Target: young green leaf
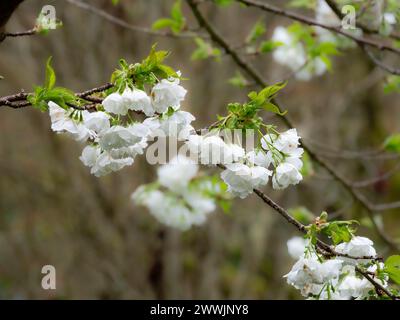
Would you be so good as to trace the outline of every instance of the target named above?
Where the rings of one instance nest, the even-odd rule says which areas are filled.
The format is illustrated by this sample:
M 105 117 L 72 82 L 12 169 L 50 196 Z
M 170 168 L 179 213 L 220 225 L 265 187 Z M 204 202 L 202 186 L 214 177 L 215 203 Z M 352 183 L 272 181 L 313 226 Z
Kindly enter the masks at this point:
M 269 40 L 268 40 L 261 42 L 260 47 L 259 45 L 258 51 L 262 53 L 267 53 L 271 52 L 278 47 L 283 45 L 281 42 Z
M 352 226 L 359 223 L 358 222 L 354 220 L 350 220 L 352 221 L 334 221 L 325 223 L 321 228 L 321 232 L 325 234 L 332 239 L 333 243 L 336 245 L 342 242 L 348 242 L 351 240 L 356 229 L 356 228 Z
M 173 27 L 175 23 L 172 19 L 166 18 L 162 18 L 157 20 L 153 23 L 152 28 L 153 30 L 157 30 L 165 28 L 171 28 Z
M 252 28 L 249 34 L 246 39 L 246 43 L 252 43 L 259 39 L 261 36 L 265 34 L 266 30 L 265 24 L 264 24 L 262 20 L 258 20 Z
M 290 214 L 291 215 L 297 220 L 303 223 L 304 224 L 310 224 L 315 218 L 314 214 L 308 209 L 305 207 L 296 207 L 288 210 Z
M 182 13 L 181 4 L 181 0 L 177 0 L 173 5 L 171 9 L 171 11 L 170 18 L 162 18 L 154 22 L 152 26 L 152 29 L 157 30 L 165 28 L 170 28 L 173 33 L 177 34 L 181 32 L 184 28 L 186 23 L 186 20 Z
M 51 65 L 52 59 L 52 57 L 49 57 L 46 64 L 45 83 L 45 88 L 49 89 L 49 90 L 53 88 L 56 82 L 56 77 L 55 72 Z
M 308 153 L 306 152 L 305 151 L 302 158 L 303 164 L 303 165 L 300 171 L 300 172 L 304 178 L 308 177 L 314 174 L 314 170 L 313 163 Z
M 211 44 L 204 41 L 203 39 L 199 38 L 195 38 L 195 42 L 197 46 L 196 50 L 192 53 L 191 58 L 191 60 L 203 60 L 212 57 L 216 58 L 218 60 L 221 54 L 220 50 L 216 48 L 213 48 Z
M 291 0 L 288 4 L 289 7 L 304 8 L 310 9 L 314 9 L 316 4 L 316 0 Z
M 384 148 L 388 151 L 393 152 L 400 153 L 400 134 L 396 134 L 392 135 L 387 138 L 386 139 L 384 143 Z
M 229 79 L 228 82 L 229 83 L 234 86 L 237 87 L 243 88 L 244 87 L 247 85 L 247 81 L 243 75 L 238 71 L 235 74 L 235 76 Z
M 284 116 L 287 112 L 288 111 L 284 111 L 282 112 L 279 108 L 279 107 L 271 102 L 267 101 L 261 106 L 267 111 L 269 111 L 279 115 Z
M 400 285 L 400 255 L 393 255 L 388 258 L 385 262 L 385 266 L 384 270 L 389 276 L 391 280 Z
M 386 82 L 384 86 L 384 93 L 388 94 L 393 93 L 400 93 L 400 76 L 398 76 L 392 75 L 394 76 L 389 76 L 386 80 Z

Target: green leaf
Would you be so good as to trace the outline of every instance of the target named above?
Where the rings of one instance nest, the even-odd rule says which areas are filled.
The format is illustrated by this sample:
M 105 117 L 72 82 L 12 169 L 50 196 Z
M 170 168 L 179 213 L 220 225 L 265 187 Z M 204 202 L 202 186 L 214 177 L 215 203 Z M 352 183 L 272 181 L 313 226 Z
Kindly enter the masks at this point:
M 168 78 L 172 77 L 177 78 L 179 77 L 175 70 L 171 67 L 163 64 L 161 64 L 156 68 L 159 69 L 155 71 L 155 72 L 158 76 L 160 72 L 162 73 L 161 76 L 163 78 Z
M 350 220 L 352 221 L 335 221 L 324 224 L 321 228 L 322 233 L 326 234 L 327 236 L 331 238 L 334 244 L 336 245 L 342 242 L 348 242 L 352 239 L 353 235 L 356 230 L 353 226 L 354 224 L 358 224 L 358 222 L 354 220 Z
M 384 144 L 384 148 L 388 151 L 393 152 L 400 153 L 400 134 L 395 134 L 390 136 L 385 140 Z
M 386 80 L 386 82 L 384 86 L 384 92 L 385 94 L 396 93 L 400 93 L 400 76 L 398 76 L 392 75 L 394 76 L 389 76 Z
M 308 209 L 305 207 L 296 207 L 288 210 L 289 213 L 297 220 L 304 224 L 310 224 L 315 218 L 314 214 Z
M 157 30 L 165 28 L 170 28 L 173 33 L 178 34 L 184 29 L 186 21 L 185 18 L 182 13 L 181 4 L 181 0 L 177 0 L 173 5 L 171 9 L 171 13 L 170 18 L 162 18 L 154 22 L 152 26 L 152 29 Z
M 206 42 L 202 39 L 198 37 L 194 39 L 197 46 L 196 50 L 193 52 L 191 56 L 191 60 L 203 60 L 212 57 L 219 59 L 219 58 L 221 54 L 220 50 L 216 48 L 213 48 L 211 44 Z
M 278 106 L 277 106 L 271 102 L 265 102 L 262 107 L 266 110 L 282 116 L 284 116 L 287 112 L 288 111 L 281 112 L 281 111 Z
M 220 6 L 227 6 L 233 3 L 233 0 L 214 0 L 215 3 Z
M 175 23 L 175 21 L 169 18 L 161 18 L 153 23 L 152 28 L 153 30 L 157 30 L 165 28 L 171 28 Z
M 261 95 L 267 99 L 271 99 L 272 98 L 281 90 L 287 85 L 287 82 L 279 82 L 262 90 L 259 94 L 259 96 Z
M 51 65 L 52 59 L 52 57 L 49 57 L 46 64 L 45 84 L 45 87 L 48 89 L 52 89 L 54 86 L 56 81 L 56 77 L 55 72 Z
M 265 34 L 266 30 L 264 23 L 263 24 L 262 20 L 258 20 L 252 28 L 249 34 L 246 39 L 246 43 L 250 43 L 254 42 L 258 39 L 263 35 Z
M 332 69 L 332 63 L 329 57 L 325 55 L 321 55 L 323 56 L 320 56 L 320 58 L 323 62 L 329 71 L 333 70 Z
M 225 213 L 229 213 L 231 209 L 232 205 L 232 201 L 223 199 L 219 200 L 217 200 L 217 202 L 220 207 L 223 211 Z
M 313 175 L 314 171 L 313 163 L 308 153 L 306 152 L 303 153 L 302 159 L 303 165 L 300 171 L 303 177 L 308 177 L 312 175 Z
M 396 268 L 400 269 L 400 255 L 394 255 L 389 257 L 388 257 L 386 261 L 385 262 L 385 266 L 387 267 Z
M 289 7 L 304 8 L 310 9 L 314 9 L 316 4 L 316 1 L 314 0 L 291 0 L 288 4 Z
M 267 53 L 271 52 L 278 47 L 283 45 L 283 43 L 281 42 L 271 40 L 267 40 L 262 42 L 261 43 L 258 50 L 262 53 Z
M 247 84 L 247 81 L 243 75 L 238 71 L 237 71 L 234 77 L 230 78 L 227 82 L 236 87 L 244 88 Z
M 171 12 L 171 16 L 173 20 L 178 21 L 182 21 L 184 18 L 182 13 L 181 4 L 181 0 L 177 0 L 172 7 Z
M 391 280 L 400 285 L 400 255 L 393 255 L 388 258 L 385 262 L 385 266 L 384 270 L 389 276 Z

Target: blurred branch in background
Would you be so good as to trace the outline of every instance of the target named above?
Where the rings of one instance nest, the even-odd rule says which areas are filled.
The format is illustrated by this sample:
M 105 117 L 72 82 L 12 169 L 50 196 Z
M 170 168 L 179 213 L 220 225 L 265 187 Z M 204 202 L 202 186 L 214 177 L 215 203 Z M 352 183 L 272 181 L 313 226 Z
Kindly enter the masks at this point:
M 137 26 L 131 24 L 119 18 L 112 15 L 107 12 L 80 0 L 66 0 L 71 4 L 88 11 L 103 18 L 111 23 L 131 31 L 144 33 L 149 35 L 162 37 L 181 38 L 206 37 L 208 36 L 192 31 L 188 31 L 180 33 L 176 33 L 165 31 L 166 32 L 154 30 L 149 28 Z
M 288 18 L 308 25 L 320 27 L 335 33 L 340 34 L 354 41 L 359 45 L 361 49 L 365 51 L 370 59 L 379 67 L 392 74 L 399 75 L 400 73 L 400 69 L 393 68 L 385 65 L 382 61 L 378 60 L 368 48 L 370 46 L 382 51 L 388 51 L 400 55 L 400 49 L 396 48 L 381 41 L 377 41 L 353 34 L 344 30 L 339 26 L 337 27 L 324 24 L 302 15 L 279 8 L 264 2 L 260 2 L 252 0 L 236 0 L 250 7 L 255 7 L 268 12 L 284 16 Z M 343 18 L 343 14 L 341 12 L 332 1 L 327 1 L 328 4 L 338 16 L 341 20 Z

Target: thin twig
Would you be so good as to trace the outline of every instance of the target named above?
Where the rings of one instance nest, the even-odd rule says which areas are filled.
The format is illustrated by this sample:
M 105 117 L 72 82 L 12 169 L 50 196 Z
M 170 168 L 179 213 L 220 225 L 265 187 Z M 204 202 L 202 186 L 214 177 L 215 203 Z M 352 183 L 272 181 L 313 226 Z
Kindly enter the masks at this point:
M 138 26 L 133 25 L 119 18 L 112 15 L 107 12 L 89 4 L 79 0 L 66 0 L 71 4 L 88 11 L 116 25 L 134 32 L 139 32 L 147 34 L 154 36 L 168 37 L 175 38 L 186 38 L 188 39 L 196 37 L 201 37 L 203 38 L 207 36 L 195 32 L 187 31 L 188 32 L 174 33 L 165 31 L 161 31 L 153 30 L 149 28 Z
M 335 14 L 342 19 L 344 16 L 341 11 L 333 0 L 325 0 L 325 1 Z M 375 29 L 373 29 L 363 24 L 359 23 L 357 23 L 357 27 L 367 34 L 371 34 L 380 35 L 379 30 Z M 368 4 L 372 2 L 369 0 L 367 2 L 361 9 L 356 18 L 360 18 L 364 13 L 366 9 Z M 392 32 L 389 36 L 390 37 L 396 40 L 400 40 L 400 35 L 396 34 Z
M 376 177 L 360 181 L 356 181 L 351 183 L 352 187 L 355 188 L 363 188 L 368 187 L 382 181 L 384 181 L 388 179 L 400 171 L 400 164 L 398 164 L 392 169 L 387 172 Z
M 397 296 L 393 294 L 383 286 L 372 278 L 369 274 L 358 267 L 355 267 L 356 271 L 366 278 L 373 286 L 374 284 L 375 290 L 379 293 L 380 291 L 381 295 L 383 293 L 385 294 L 393 300 L 399 300 L 400 298 Z
M 30 103 L 28 100 L 28 96 L 32 93 L 27 93 L 23 90 L 16 94 L 11 95 L 2 97 L 0 97 L 0 107 L 5 106 L 16 109 L 27 107 L 32 105 Z M 79 107 L 71 105 L 71 107 L 79 109 L 91 109 L 94 104 L 103 102 L 101 98 L 91 97 L 92 94 L 106 91 L 110 88 L 113 87 L 113 83 L 107 83 L 103 85 L 83 92 L 74 93 L 76 96 L 92 103 L 87 105 L 89 108 L 84 108 L 87 106 Z
M 382 204 L 378 204 L 373 206 L 374 211 L 380 212 L 382 211 L 386 211 L 400 208 L 400 201 L 396 202 Z
M 344 36 L 356 42 L 356 43 L 371 46 L 383 51 L 394 52 L 392 53 L 400 54 L 400 49 L 393 47 L 393 46 L 370 39 L 354 35 L 343 30 L 339 27 L 327 25 L 319 22 L 311 18 L 277 7 L 265 2 L 261 2 L 252 0 L 236 0 L 236 1 L 251 7 L 255 7 L 267 12 L 268 12 L 283 16 L 296 21 L 312 26 L 317 26 L 322 28 Z
M 396 75 L 400 75 L 400 69 L 397 69 L 393 67 L 387 65 L 375 57 L 375 56 L 369 49 L 365 44 L 358 42 L 359 47 L 366 53 L 369 58 L 375 65 L 389 73 Z M 336 15 L 338 18 L 343 19 L 344 16 L 336 4 L 333 0 L 324 0 L 327 4 L 332 10 Z M 372 34 L 379 33 L 378 31 L 374 32 L 372 29 L 368 29 L 366 26 L 360 26 L 359 24 L 360 29 L 361 29 L 365 32 Z
M 394 75 L 400 75 L 400 69 L 395 68 L 387 65 L 376 57 L 366 46 L 360 46 L 361 48 L 367 55 L 373 63 L 385 71 Z
M 35 28 L 28 30 L 19 32 L 9 33 L 11 32 L 0 33 L 0 42 L 4 41 L 6 38 L 11 37 L 13 38 L 18 37 L 29 36 L 37 34 L 37 31 L 36 26 Z

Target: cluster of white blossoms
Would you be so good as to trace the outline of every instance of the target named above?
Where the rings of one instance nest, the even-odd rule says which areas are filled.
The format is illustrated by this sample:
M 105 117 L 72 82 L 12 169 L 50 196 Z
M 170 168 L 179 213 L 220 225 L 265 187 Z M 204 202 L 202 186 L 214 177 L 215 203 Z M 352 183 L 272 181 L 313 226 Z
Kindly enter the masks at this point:
M 145 185 L 138 188 L 131 197 L 139 204 L 148 208 L 151 214 L 164 224 L 184 230 L 203 223 L 210 212 L 214 211 L 217 203 L 226 211 L 231 195 L 245 198 L 257 188 L 266 185 L 271 177 L 273 189 L 283 189 L 299 183 L 302 179 L 300 171 L 303 165 L 301 158 L 303 151 L 295 128 L 279 134 L 273 126 L 264 125 L 268 133 L 260 138 L 257 148 L 247 151 L 233 139 L 222 138 L 213 129 L 205 135 L 198 135 L 191 124 L 196 119 L 191 113 L 179 110 L 187 92 L 180 84 L 180 74 L 164 79 L 159 79 L 153 74 L 147 74 L 150 61 L 159 61 L 161 54 L 153 51 L 147 59 L 139 65 L 133 65 L 130 70 L 137 73 L 146 80 L 126 78 L 127 67 L 122 63 L 122 70 L 116 70 L 114 81 L 115 90 L 108 94 L 96 108 L 86 109 L 77 105 L 65 104 L 59 105 L 51 101 L 48 104 L 53 131 L 65 134 L 82 143 L 86 143 L 79 160 L 90 169 L 91 174 L 100 177 L 134 164 L 136 156 L 146 154 L 148 162 L 154 162 L 148 156 L 154 156 L 156 161 L 164 161 L 158 157 L 145 151 L 153 140 L 158 139 L 155 151 L 153 147 L 147 151 L 167 152 L 167 139 L 163 145 L 161 138 L 169 138 L 168 152 L 171 159 L 174 155 L 170 147 L 180 141 L 186 152 L 177 151 L 185 156 L 178 156 L 158 169 L 158 180 L 155 184 Z M 210 166 L 218 165 L 224 169 L 218 182 L 198 178 L 198 164 Z M 253 98 L 244 108 L 255 108 Z M 137 120 L 136 114 L 140 114 L 141 121 Z M 163 151 L 158 148 L 166 147 Z M 188 150 L 190 155 L 186 158 Z
M 276 62 L 289 68 L 294 72 L 296 79 L 304 81 L 308 81 L 314 77 L 322 76 L 327 70 L 327 65 L 319 56 L 312 58 L 307 54 L 306 48 L 300 40 L 292 34 L 288 28 L 279 26 L 275 28 L 272 38 L 273 41 L 280 44 L 273 52 L 273 57 Z M 354 47 L 355 43 L 344 36 L 335 33 L 325 28 L 316 26 L 313 28 L 318 43 L 331 43 L 344 49 Z M 341 27 L 341 21 L 325 0 L 317 0 L 315 10 L 315 19 L 318 23 L 332 27 Z M 383 22 L 387 30 L 390 33 L 396 21 L 395 15 L 386 12 L 383 16 Z M 362 30 L 355 26 L 351 26 L 345 31 L 356 36 L 362 36 Z
M 281 134 L 276 133 L 264 135 L 261 139 L 261 148 L 247 152 L 240 146 L 234 143 L 226 143 L 222 138 L 215 135 L 207 136 L 190 135 L 188 139 L 187 144 L 190 153 L 198 157 L 200 163 L 211 165 L 223 165 L 226 169 L 221 173 L 221 177 L 228 186 L 228 191 L 237 197 L 244 198 L 251 194 L 254 189 L 267 184 L 272 175 L 272 184 L 274 189 L 284 189 L 291 185 L 296 185 L 303 179 L 300 170 L 303 165 L 301 158 L 304 149 L 298 147 L 300 144 L 296 129 L 291 129 Z
M 289 32 L 287 28 L 278 25 L 273 32 L 272 40 L 281 44 L 273 51 L 273 57 L 276 62 L 282 65 L 289 67 L 295 74 L 296 79 L 304 81 L 308 81 L 315 76 L 321 76 L 327 71 L 327 67 L 323 60 L 319 57 L 313 59 L 309 59 L 304 45 L 300 42 Z
M 311 299 L 334 300 L 368 299 L 374 292 L 374 285 L 365 278 L 357 274 L 356 267 L 362 265 L 375 281 L 384 287 L 388 287 L 387 278 L 378 277 L 378 270 L 383 269 L 384 264 L 380 262 L 375 262 L 361 258 L 368 257 L 376 257 L 376 252 L 370 239 L 364 237 L 354 236 L 350 242 L 339 244 L 334 248 L 336 252 L 361 259 L 354 259 L 340 256 L 332 259 L 326 260 L 317 254 L 310 244 L 309 241 L 299 237 L 295 237 L 289 240 L 287 244 L 289 253 L 291 257 L 298 260 L 286 276 L 288 283 L 300 291 L 303 296 Z
M 117 92 L 111 94 L 104 99 L 103 103 L 104 109 L 108 112 L 119 115 L 126 115 L 130 109 L 131 110 L 139 112 L 143 112 L 146 116 L 152 117 L 156 114 L 161 114 L 167 111 L 169 107 L 171 107 L 178 110 L 182 101 L 183 101 L 187 92 L 180 84 L 179 78 L 173 78 L 169 79 L 163 79 L 152 88 L 150 96 L 145 91 L 135 88 L 126 88 L 122 94 Z
M 195 120 L 194 116 L 188 112 L 178 110 L 187 92 L 179 83 L 179 79 L 172 79 L 163 79 L 152 87 L 150 96 L 145 91 L 134 88 L 126 88 L 122 93 L 116 92 L 109 95 L 102 101 L 103 111 L 90 112 L 86 110 L 66 109 L 62 108 L 53 102 L 49 102 L 49 111 L 53 130 L 59 133 L 65 133 L 81 143 L 89 140 L 90 144 L 85 147 L 80 158 L 85 165 L 91 168 L 91 173 L 99 177 L 133 164 L 134 160 L 137 155 L 143 154 L 149 142 L 157 137 L 173 137 L 180 140 L 185 140 L 194 129 L 189 123 Z M 126 116 L 130 110 L 144 114 L 148 117 L 142 122 L 128 121 L 124 123 L 118 119 L 122 116 Z
M 167 164 L 160 167 L 157 172 L 158 176 L 158 180 L 156 184 L 146 185 L 140 186 L 132 195 L 132 200 L 137 204 L 147 207 L 151 214 L 162 223 L 168 226 L 182 230 L 186 230 L 195 225 L 200 225 L 204 223 L 208 215 L 216 209 L 215 199 L 208 194 L 214 194 L 219 192 L 219 190 L 211 190 L 216 187 L 207 182 L 198 182 L 197 178 L 199 167 L 189 158 L 179 155 Z

